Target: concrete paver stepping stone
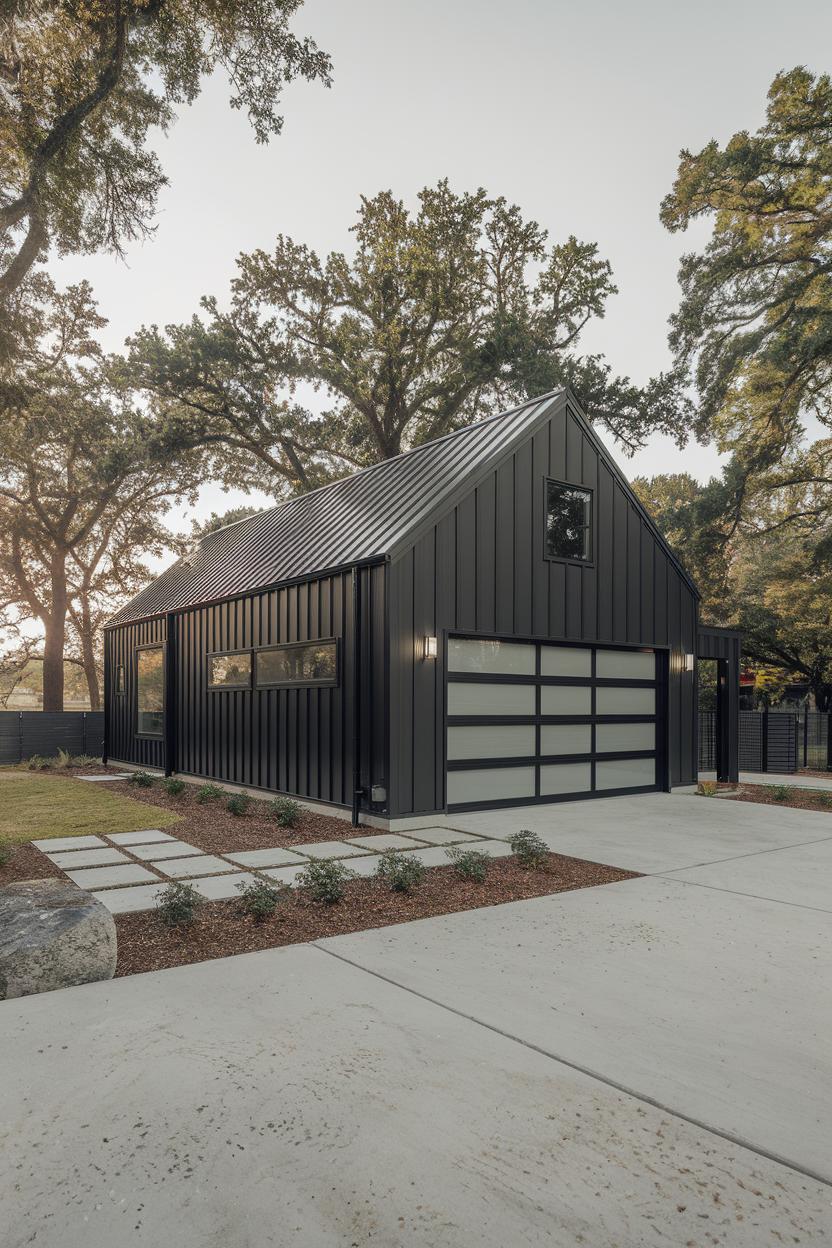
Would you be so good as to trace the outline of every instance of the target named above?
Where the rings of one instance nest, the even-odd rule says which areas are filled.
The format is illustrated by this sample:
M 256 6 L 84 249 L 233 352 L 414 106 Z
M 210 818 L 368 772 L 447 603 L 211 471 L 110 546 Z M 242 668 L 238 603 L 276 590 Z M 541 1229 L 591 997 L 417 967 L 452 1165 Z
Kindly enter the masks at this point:
M 81 888 L 92 890 L 131 884 L 156 882 L 156 875 L 139 865 L 129 862 L 119 866 L 101 867 L 77 870 L 67 870 L 66 873 L 71 880 Z
M 106 842 L 96 835 L 84 835 L 72 837 L 59 837 L 35 840 L 30 843 L 40 850 L 63 851 L 86 849 L 95 847 L 99 848 L 106 847 Z
M 282 868 L 262 870 L 259 874 L 287 887 L 291 887 L 295 885 L 298 878 L 302 873 L 304 869 L 303 867 L 282 867 Z
M 266 848 L 225 854 L 229 861 L 240 866 L 255 868 L 277 867 L 303 864 L 306 860 L 302 853 L 277 846 L 273 848 Z
M 116 774 L 81 776 L 75 778 L 87 782 L 101 782 L 122 781 L 128 779 L 129 773 Z
M 405 856 L 417 858 L 426 867 L 448 866 L 452 864 L 447 854 L 447 847 L 441 846 L 429 846 L 424 848 L 408 851 L 402 851 Z
M 414 829 L 411 834 L 412 838 L 421 842 L 431 845 L 453 845 L 476 841 L 480 838 L 473 834 L 455 829 L 439 827 L 424 828 Z
M 332 858 L 338 859 L 359 856 L 364 856 L 368 853 L 366 849 L 354 846 L 342 841 L 332 840 L 323 842 L 304 844 L 297 846 L 298 852 L 308 857 L 317 859 Z
M 372 856 L 351 860 L 346 864 L 349 870 L 353 872 L 362 878 L 376 877 L 380 855 L 372 855 Z
M 169 842 L 175 840 L 176 838 L 157 829 L 145 829 L 145 830 L 107 834 L 107 839 L 117 845 L 129 847 L 135 845 L 140 845 L 161 842 Z
M 512 852 L 511 848 L 505 841 L 499 840 L 482 840 L 469 847 L 494 858 L 511 856 Z
M 349 837 L 349 843 L 370 851 L 381 853 L 391 850 L 416 848 L 420 846 L 418 839 L 398 834 L 389 833 L 370 836 Z
M 49 851 L 43 851 L 45 855 L 57 866 L 62 869 L 68 868 L 72 869 L 88 867 L 111 865 L 130 861 L 120 849 L 104 847 L 75 851 L 68 851 L 54 853 Z
M 106 907 L 113 914 L 127 913 L 153 909 L 157 903 L 159 896 L 166 886 L 162 881 L 157 881 L 151 885 L 146 884 L 120 888 L 115 888 L 100 892 L 93 892 L 92 895 Z
M 172 840 L 166 843 L 129 846 L 129 852 L 141 860 L 157 860 L 197 855 L 203 852 L 197 847 L 180 841 Z
M 227 861 L 212 855 L 201 854 L 196 856 L 150 863 L 161 874 L 174 878 L 188 878 L 215 875 L 235 870 Z
M 193 888 L 208 900 L 215 900 L 239 897 L 238 885 L 242 883 L 249 884 L 256 878 L 250 873 L 238 872 L 227 875 L 210 877 L 193 881 Z

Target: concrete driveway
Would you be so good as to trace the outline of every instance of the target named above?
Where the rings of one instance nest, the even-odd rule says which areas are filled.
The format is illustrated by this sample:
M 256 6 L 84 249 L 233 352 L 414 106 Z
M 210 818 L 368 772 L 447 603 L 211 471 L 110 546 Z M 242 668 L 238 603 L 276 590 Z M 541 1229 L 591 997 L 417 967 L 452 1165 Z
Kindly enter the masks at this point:
M 578 1244 L 595 1248 L 829 1243 L 832 1236 L 832 1167 L 829 1150 L 832 904 L 818 877 L 832 875 L 832 820 L 826 815 L 683 797 L 650 796 L 511 813 L 521 827 L 535 823 L 556 848 L 654 874 L 617 884 L 148 975 L 0 1005 L 0 1050 L 4 1056 L 0 1190 L 5 1246 L 108 1248 L 175 1241 L 182 1248 L 279 1246 L 401 1248 Z

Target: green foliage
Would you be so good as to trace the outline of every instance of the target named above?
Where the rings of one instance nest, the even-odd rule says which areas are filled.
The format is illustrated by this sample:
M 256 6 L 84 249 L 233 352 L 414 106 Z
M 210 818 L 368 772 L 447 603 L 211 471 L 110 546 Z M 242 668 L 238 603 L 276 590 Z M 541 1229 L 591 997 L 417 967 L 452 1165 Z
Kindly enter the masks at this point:
M 281 891 L 263 879 L 256 878 L 249 883 L 241 883 L 236 886 L 241 895 L 240 907 L 243 912 L 249 915 L 257 922 L 262 922 L 274 913 L 281 898 Z
M 128 782 L 138 787 L 147 788 L 151 787 L 154 782 L 154 777 L 145 770 L 140 769 L 131 772 L 128 778 Z
M 281 797 L 275 799 L 269 803 L 269 813 L 281 827 L 294 828 L 299 824 L 303 811 L 302 805 L 290 798 Z
M 447 852 L 447 856 L 451 862 L 457 874 L 464 878 L 478 882 L 482 882 L 486 879 L 491 863 L 490 857 L 486 854 L 475 849 L 450 848 Z
M 392 850 L 381 855 L 378 862 L 376 874 L 381 879 L 386 882 L 393 892 L 409 892 L 414 887 L 421 883 L 426 873 L 426 867 L 411 853 L 402 853 Z
M 45 247 L 51 244 L 58 253 L 89 252 L 101 247 L 120 255 L 126 243 L 150 232 L 158 193 L 167 181 L 147 139 L 172 125 L 175 105 L 194 102 L 204 78 L 220 70 L 232 84 L 231 107 L 245 109 L 259 143 L 280 131 L 283 122 L 277 111 L 284 85 L 297 77 L 329 83 L 329 60 L 310 39 L 296 38 L 289 26 L 302 0 L 217 0 L 184 4 L 127 0 L 117 5 L 98 0 L 77 4 L 55 4 L 50 0 L 4 5 L 1 58 L 5 88 L 0 94 L 0 184 L 4 188 L 0 243 L 5 272 L 0 273 L 0 291 L 14 291 Z
M 447 433 L 523 399 L 569 382 L 594 418 L 629 448 L 640 446 L 657 429 L 685 439 L 685 400 L 672 376 L 658 378 L 644 389 L 613 375 L 600 357 L 576 354 L 584 325 L 603 314 L 607 299 L 616 292 L 610 267 L 593 244 L 570 238 L 553 246 L 539 223 L 523 219 L 518 206 L 480 191 L 457 194 L 445 180 L 421 190 L 415 214 L 388 191 L 362 199 L 354 229 L 354 251 L 320 257 L 309 246 L 278 235 L 273 251 L 241 255 L 228 309 L 214 298 L 203 300 L 203 316 L 183 325 L 141 330 L 131 342 L 130 367 L 166 421 L 172 451 L 203 446 L 217 474 L 230 484 L 263 488 L 265 480 L 277 496 L 292 494 Z M 300 379 L 323 389 L 328 399 L 323 417 L 300 406 L 291 397 Z
M 334 904 L 342 899 L 346 883 L 356 875 L 341 862 L 330 859 L 311 860 L 297 878 L 297 886 L 305 891 L 314 900 L 327 904 Z
M 524 867 L 538 869 L 544 865 L 550 852 L 547 845 L 537 834 L 530 830 L 522 830 L 508 838 L 513 854 Z
M 826 792 L 812 793 L 812 795 L 820 807 L 828 809 L 832 809 L 832 793 Z
M 203 804 L 225 797 L 225 791 L 218 785 L 210 783 L 206 783 L 197 790 L 196 797 L 197 802 Z
M 230 795 L 226 804 L 228 812 L 234 815 L 240 817 L 247 815 L 251 802 L 250 794 L 244 793 Z
M 11 847 L 7 844 L 0 841 L 0 868 L 1 868 L 7 865 L 11 858 Z
M 162 786 L 169 797 L 176 797 L 180 795 L 185 791 L 186 783 L 180 779 L 173 777 L 166 777 L 162 782 Z
M 33 754 L 25 761 L 23 765 L 26 769 L 34 771 L 41 771 L 51 769 L 53 765 L 53 760 L 45 756 L 38 754 Z
M 160 892 L 156 906 L 158 917 L 168 927 L 190 925 L 195 919 L 200 907 L 204 904 L 204 900 L 193 885 L 179 881 L 172 881 Z
M 781 802 L 788 801 L 793 795 L 793 790 L 791 786 L 783 784 L 765 785 L 767 792 L 774 801 Z

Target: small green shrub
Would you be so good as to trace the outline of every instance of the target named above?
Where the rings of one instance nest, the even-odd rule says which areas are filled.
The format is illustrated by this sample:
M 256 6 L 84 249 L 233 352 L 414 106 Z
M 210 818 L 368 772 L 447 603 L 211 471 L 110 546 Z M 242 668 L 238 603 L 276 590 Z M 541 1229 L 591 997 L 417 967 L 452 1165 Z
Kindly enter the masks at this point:
M 71 763 L 72 767 L 84 767 L 100 765 L 102 760 L 98 757 L 85 754 L 81 754 L 72 758 Z
M 163 780 L 162 785 L 167 795 L 173 797 L 177 797 L 185 790 L 186 786 L 185 782 L 175 777 L 168 777 Z
M 820 793 L 814 794 L 819 805 L 823 808 L 832 809 L 832 793 L 824 792 Z
M 47 770 L 51 768 L 53 764 L 53 760 L 38 754 L 34 754 L 25 762 L 24 766 L 29 770 L 38 771 Z
M 263 921 L 274 913 L 281 898 L 281 891 L 273 885 L 262 879 L 256 878 L 250 883 L 241 883 L 236 886 L 241 895 L 240 906 L 241 910 L 259 922 Z
M 11 847 L 7 844 L 0 842 L 0 868 L 8 864 L 11 858 Z
M 486 880 L 491 863 L 489 855 L 475 849 L 468 849 L 452 848 L 447 851 L 447 856 L 459 876 L 479 882 Z
M 330 859 L 320 859 L 311 861 L 296 879 L 297 886 L 305 890 L 314 900 L 329 904 L 337 903 L 343 896 L 346 883 L 356 875 L 341 862 Z
M 782 784 L 774 784 L 765 786 L 772 799 L 779 802 L 790 800 L 793 791 L 790 786 Z
M 205 803 L 216 800 L 225 796 L 225 792 L 219 785 L 208 783 L 203 785 L 197 790 L 196 799 L 199 803 Z
M 524 829 L 509 838 L 509 844 L 514 855 L 524 867 L 538 869 L 544 865 L 549 853 L 549 849 L 543 840 L 533 831 Z
M 204 904 L 204 900 L 193 885 L 179 881 L 172 881 L 159 895 L 156 908 L 161 922 L 170 927 L 187 925 L 193 922 L 200 907 Z
M 702 796 L 709 797 L 715 796 L 718 790 L 717 782 L 712 781 L 701 781 L 697 787 L 697 793 Z
M 282 827 L 293 828 L 297 826 L 300 821 L 303 809 L 299 803 L 290 798 L 281 797 L 275 799 L 269 803 L 269 813 Z
M 154 781 L 154 777 L 149 773 L 143 770 L 138 770 L 130 773 L 129 782 L 139 787 L 147 788 L 151 787 Z
M 75 765 L 75 762 L 71 754 L 58 746 L 55 766 L 62 769 L 67 769 Z
M 411 853 L 406 854 L 392 850 L 381 855 L 377 867 L 376 875 L 387 883 L 392 891 L 405 893 L 410 891 L 413 887 L 421 883 L 426 873 L 426 869 L 423 863 Z
M 226 806 L 228 811 L 238 817 L 246 816 L 251 803 L 251 798 L 249 794 L 245 793 L 240 793 L 229 796 Z

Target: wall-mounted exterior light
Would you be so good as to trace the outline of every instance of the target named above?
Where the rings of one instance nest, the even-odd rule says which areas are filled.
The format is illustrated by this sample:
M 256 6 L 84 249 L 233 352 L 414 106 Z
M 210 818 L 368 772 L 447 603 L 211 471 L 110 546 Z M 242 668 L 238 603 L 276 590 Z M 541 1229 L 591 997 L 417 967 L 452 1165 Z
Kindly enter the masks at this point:
M 695 654 L 689 653 L 684 655 L 684 670 L 692 673 L 695 669 L 696 658 Z
M 436 636 L 425 635 L 423 645 L 423 659 L 436 659 L 438 655 L 438 640 Z

